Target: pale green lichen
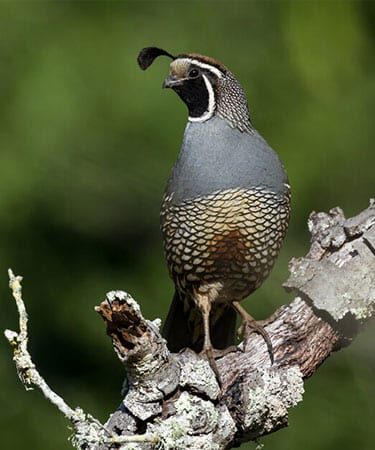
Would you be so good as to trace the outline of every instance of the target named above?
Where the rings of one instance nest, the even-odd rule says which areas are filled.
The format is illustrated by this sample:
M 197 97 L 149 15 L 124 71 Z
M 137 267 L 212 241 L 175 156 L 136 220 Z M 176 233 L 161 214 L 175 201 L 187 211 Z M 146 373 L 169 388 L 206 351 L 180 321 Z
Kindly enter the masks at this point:
M 234 425 L 226 408 L 216 408 L 214 404 L 208 400 L 204 400 L 187 392 L 183 392 L 174 405 L 176 410 L 176 414 L 164 420 L 159 420 L 152 424 L 148 425 L 147 431 L 162 437 L 162 448 L 166 450 L 173 449 L 188 449 L 219 450 L 225 448 L 222 442 L 228 442 L 233 437 L 234 431 Z
M 181 365 L 180 382 L 178 383 L 182 386 L 189 386 L 197 392 L 203 393 L 213 400 L 217 398 L 220 393 L 220 388 L 213 372 L 207 360 L 197 357 L 185 357 L 182 355 L 180 359 Z
M 140 313 L 140 307 L 138 303 L 132 298 L 132 296 L 124 291 L 120 290 L 112 290 L 114 291 L 109 291 L 106 295 L 106 297 L 110 303 L 117 299 L 123 301 L 124 301 L 135 311 Z
M 248 402 L 243 423 L 246 430 L 251 431 L 257 429 L 262 429 L 262 434 L 272 431 L 276 425 L 287 421 L 288 415 L 288 410 L 302 400 L 302 396 L 304 392 L 302 373 L 297 366 L 288 368 L 276 370 L 268 369 L 259 371 L 253 382 L 246 386 L 244 393 L 248 399 Z

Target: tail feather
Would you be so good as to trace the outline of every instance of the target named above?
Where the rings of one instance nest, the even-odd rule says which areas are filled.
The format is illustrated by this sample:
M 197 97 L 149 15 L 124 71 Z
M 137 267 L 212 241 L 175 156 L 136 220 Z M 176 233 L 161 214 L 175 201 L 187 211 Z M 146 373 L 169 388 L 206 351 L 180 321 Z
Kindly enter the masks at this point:
M 200 314 L 196 307 L 192 302 L 190 308 L 185 308 L 184 301 L 176 290 L 163 328 L 163 337 L 167 340 L 169 350 L 173 352 L 177 352 L 186 347 L 190 348 L 197 352 L 201 351 L 203 340 L 203 325 Z M 214 348 L 219 349 L 224 349 L 235 344 L 236 313 L 231 306 L 221 307 L 213 311 L 213 321 L 211 321 L 211 340 Z
M 191 335 L 188 324 L 188 314 L 184 310 L 184 304 L 176 290 L 162 331 L 163 336 L 167 341 L 169 350 L 173 352 L 177 352 L 185 347 L 190 347 L 191 343 Z
M 220 309 L 216 320 L 211 327 L 211 338 L 214 349 L 224 349 L 236 344 L 236 324 L 237 314 L 233 307 L 230 305 Z

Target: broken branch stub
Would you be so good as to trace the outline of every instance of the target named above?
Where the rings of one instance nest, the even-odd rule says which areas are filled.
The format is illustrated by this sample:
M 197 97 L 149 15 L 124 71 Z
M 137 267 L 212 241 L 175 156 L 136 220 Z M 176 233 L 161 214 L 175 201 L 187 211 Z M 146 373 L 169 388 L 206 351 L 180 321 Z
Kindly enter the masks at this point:
M 177 388 L 179 376 L 179 368 L 175 356 L 168 351 L 165 341 L 160 334 L 158 321 L 151 322 L 144 319 L 141 313 L 139 306 L 130 295 L 122 291 L 113 291 L 107 294 L 107 299 L 95 310 L 101 314 L 107 325 L 107 334 L 111 337 L 114 348 L 120 360 L 125 365 L 127 380 L 127 386 L 124 404 L 134 416 L 142 421 L 161 413 L 161 400 Z
M 308 223 L 309 229 L 312 235 L 312 245 L 309 253 L 304 257 L 292 260 L 289 267 L 291 274 L 284 286 L 288 291 L 294 291 L 304 299 L 340 332 L 344 341 L 351 340 L 362 323 L 373 317 L 375 304 L 375 203 L 372 199 L 368 208 L 353 218 L 346 219 L 341 209 L 335 208 L 328 213 L 311 213 Z

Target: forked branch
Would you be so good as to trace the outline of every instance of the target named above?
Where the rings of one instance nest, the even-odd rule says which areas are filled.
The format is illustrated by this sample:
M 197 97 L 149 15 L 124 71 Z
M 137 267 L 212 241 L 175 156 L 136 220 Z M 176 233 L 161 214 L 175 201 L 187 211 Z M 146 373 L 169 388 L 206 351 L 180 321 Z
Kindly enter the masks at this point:
M 21 293 L 21 279 L 9 271 L 10 283 L 20 316 L 20 329 L 18 333 L 6 330 L 5 335 L 12 346 L 18 374 L 26 389 L 35 386 L 73 423 L 74 434 L 72 441 L 76 448 L 91 450 L 175 448 L 208 449 L 227 449 L 249 440 L 254 440 L 287 425 L 289 409 L 302 400 L 304 379 L 312 375 L 330 354 L 349 344 L 361 328 L 374 315 L 375 303 L 375 204 L 372 200 L 368 209 L 350 219 L 346 219 L 340 209 L 336 208 L 327 213 L 312 213 L 308 223 L 312 238 L 310 252 L 304 257 L 292 260 L 289 266 L 291 274 L 284 287 L 297 295 L 291 303 L 280 308 L 267 320 L 265 327 L 272 341 L 275 360 L 272 366 L 263 338 L 254 334 L 249 336 L 245 351 L 231 352 L 217 361 L 222 383 L 221 389 L 208 363 L 188 349 L 178 354 L 171 354 L 159 332 L 160 320 L 150 321 L 143 318 L 139 305 L 124 291 L 112 291 L 96 309 L 105 321 L 117 355 L 124 365 L 127 377 L 123 401 L 104 426 L 79 408 L 73 409 L 52 391 L 38 372 L 27 349 L 27 316 Z

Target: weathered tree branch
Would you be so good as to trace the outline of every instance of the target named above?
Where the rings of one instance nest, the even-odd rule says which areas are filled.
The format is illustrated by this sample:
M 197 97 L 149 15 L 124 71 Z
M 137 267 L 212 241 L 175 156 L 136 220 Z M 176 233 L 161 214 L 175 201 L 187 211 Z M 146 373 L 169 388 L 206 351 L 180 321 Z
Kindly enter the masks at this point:
M 330 354 L 349 344 L 365 322 L 373 316 L 375 307 L 375 204 L 372 200 L 368 209 L 350 219 L 346 219 L 340 209 L 336 208 L 327 213 L 312 213 L 308 223 L 312 238 L 311 250 L 305 257 L 292 260 L 290 264 L 290 278 L 284 285 L 288 291 L 296 292 L 297 296 L 290 304 L 279 308 L 264 324 L 273 344 L 275 360 L 272 366 L 263 338 L 255 334 L 249 336 L 245 351 L 232 352 L 217 361 L 222 383 L 221 389 L 208 363 L 188 349 L 178 354 L 171 354 L 159 332 L 160 320 L 151 322 L 143 318 L 137 303 L 124 291 L 115 291 L 107 294 L 107 299 L 96 309 L 104 319 L 116 353 L 124 365 L 127 376 L 123 402 L 104 426 L 78 408 L 73 410 L 59 397 L 54 394 L 39 375 L 27 351 L 27 318 L 20 292 L 20 278 L 10 273 L 10 281 L 20 315 L 20 333 L 6 331 L 6 335 L 14 350 L 14 359 L 22 382 L 27 386 L 34 384 L 57 406 L 74 425 L 75 434 L 73 443 L 76 448 L 98 450 L 121 449 L 185 448 L 198 449 L 226 449 L 275 431 L 287 425 L 289 409 L 302 400 L 303 380 L 312 375 Z
M 15 301 L 19 315 L 19 333 L 11 330 L 5 330 L 4 334 L 13 349 L 13 359 L 15 363 L 18 375 L 26 390 L 31 390 L 35 387 L 39 388 L 47 399 L 58 408 L 63 415 L 70 421 L 73 426 L 74 433 L 71 439 L 73 446 L 79 449 L 89 449 L 100 443 L 110 446 L 116 444 L 120 448 L 123 443 L 146 442 L 157 443 L 159 440 L 157 436 L 151 435 L 135 436 L 119 435 L 110 431 L 96 419 L 89 414 L 84 413 L 82 409 L 78 407 L 74 409 L 67 405 L 65 401 L 51 389 L 36 368 L 33 362 L 27 346 L 28 342 L 28 318 L 24 302 L 22 298 L 22 277 L 14 275 L 10 268 L 8 272 L 9 278 L 9 284 Z

